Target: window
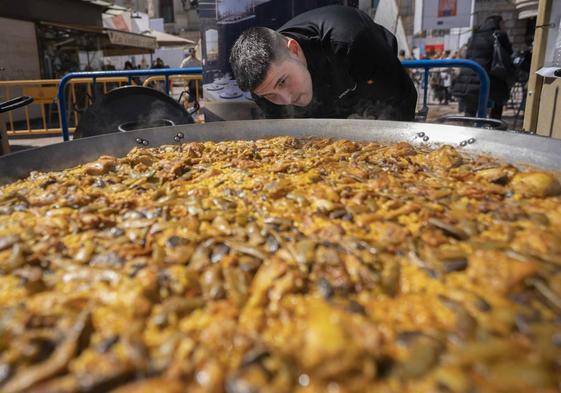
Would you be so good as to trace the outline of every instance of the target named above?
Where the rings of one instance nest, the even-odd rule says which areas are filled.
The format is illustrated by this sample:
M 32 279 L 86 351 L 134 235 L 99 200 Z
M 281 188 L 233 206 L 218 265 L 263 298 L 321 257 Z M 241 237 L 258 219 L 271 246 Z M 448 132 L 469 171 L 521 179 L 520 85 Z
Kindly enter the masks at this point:
M 174 23 L 174 13 L 173 0 L 160 0 L 159 3 L 159 13 L 160 17 L 164 19 L 164 23 Z
M 206 48 L 206 61 L 213 62 L 218 60 L 219 50 L 218 35 L 218 31 L 215 29 L 210 29 L 205 32 Z

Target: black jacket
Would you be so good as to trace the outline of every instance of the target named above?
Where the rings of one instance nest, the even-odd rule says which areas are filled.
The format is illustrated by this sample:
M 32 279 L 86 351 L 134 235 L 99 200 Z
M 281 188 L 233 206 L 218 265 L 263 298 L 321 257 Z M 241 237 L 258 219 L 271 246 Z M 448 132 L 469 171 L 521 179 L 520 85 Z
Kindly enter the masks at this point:
M 480 29 L 473 34 L 468 44 L 466 58 L 477 62 L 489 73 L 492 64 L 494 43 L 494 33 L 498 34 L 499 41 L 503 47 L 509 54 L 513 53 L 512 46 L 506 33 L 499 30 L 499 26 L 497 20 L 488 20 Z M 479 90 L 480 86 L 479 77 L 472 71 L 467 69 L 463 69 L 452 87 L 452 93 L 456 96 L 461 97 L 470 96 L 475 97 L 479 95 Z M 507 101 L 510 93 L 510 87 L 506 81 L 490 76 L 490 99 L 500 103 Z
M 397 58 L 397 43 L 395 37 L 383 27 L 373 22 L 369 16 L 358 9 L 342 6 L 327 6 L 303 13 L 294 18 L 281 27 L 278 31 L 283 34 L 296 40 L 302 48 L 306 58 L 313 85 L 313 101 L 308 107 L 282 106 L 276 105 L 260 97 L 256 97 L 256 102 L 268 118 L 304 117 L 309 118 L 346 118 L 352 115 L 363 117 L 397 120 L 414 120 L 417 95 L 414 85 Z

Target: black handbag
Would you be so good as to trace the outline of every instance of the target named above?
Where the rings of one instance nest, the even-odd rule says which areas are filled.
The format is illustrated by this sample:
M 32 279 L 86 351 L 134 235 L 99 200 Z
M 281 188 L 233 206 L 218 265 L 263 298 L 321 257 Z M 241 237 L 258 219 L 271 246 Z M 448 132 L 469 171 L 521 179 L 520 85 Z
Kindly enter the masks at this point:
M 494 41 L 493 54 L 491 66 L 489 74 L 492 76 L 502 80 L 506 82 L 510 85 L 514 83 L 515 77 L 515 70 L 511 58 L 509 54 L 506 50 L 501 44 L 498 37 L 498 32 L 493 33 Z

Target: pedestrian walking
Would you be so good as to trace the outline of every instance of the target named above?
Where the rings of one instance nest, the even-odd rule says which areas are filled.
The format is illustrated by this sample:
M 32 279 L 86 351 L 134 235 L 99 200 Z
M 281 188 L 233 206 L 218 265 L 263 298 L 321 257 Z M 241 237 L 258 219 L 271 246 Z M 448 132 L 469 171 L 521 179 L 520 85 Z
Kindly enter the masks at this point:
M 512 53 L 512 47 L 507 34 L 504 30 L 504 22 L 501 16 L 495 15 L 487 18 L 481 28 L 474 32 L 468 44 L 466 58 L 476 61 L 486 70 L 490 77 L 490 99 L 491 109 L 489 114 L 491 118 L 501 119 L 504 104 L 507 102 L 510 95 L 510 84 L 508 75 L 505 77 L 496 77 L 491 71 L 493 63 L 493 55 L 495 51 L 495 41 L 510 56 Z M 475 72 L 470 70 L 465 69 L 461 71 L 452 88 L 452 94 L 461 100 L 461 105 L 466 116 L 476 116 L 480 86 L 479 78 Z M 510 57 L 508 57 L 505 61 L 510 61 Z

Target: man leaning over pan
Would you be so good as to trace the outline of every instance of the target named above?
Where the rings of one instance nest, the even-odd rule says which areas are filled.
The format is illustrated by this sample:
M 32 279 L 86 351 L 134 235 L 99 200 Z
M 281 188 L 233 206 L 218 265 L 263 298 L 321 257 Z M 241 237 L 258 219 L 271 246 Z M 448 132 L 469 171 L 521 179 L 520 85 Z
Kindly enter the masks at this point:
M 231 66 L 240 88 L 251 93 L 266 118 L 363 118 L 408 121 L 414 120 L 417 95 L 415 86 L 397 58 L 397 40 L 387 29 L 373 22 L 368 15 L 358 9 L 342 6 L 327 6 L 300 14 L 276 31 L 263 27 L 251 28 L 242 33 L 233 46 L 230 57 Z

